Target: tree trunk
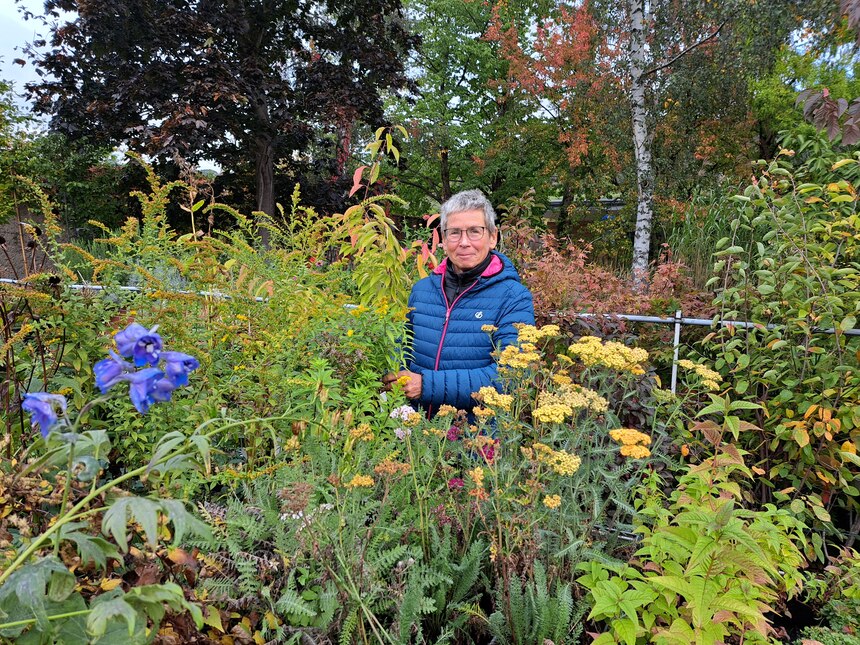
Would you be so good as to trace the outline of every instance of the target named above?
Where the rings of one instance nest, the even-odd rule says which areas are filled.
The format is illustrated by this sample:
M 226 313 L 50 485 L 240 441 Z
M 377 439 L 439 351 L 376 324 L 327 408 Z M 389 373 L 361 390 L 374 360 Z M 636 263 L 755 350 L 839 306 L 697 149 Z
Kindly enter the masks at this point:
M 647 117 L 645 72 L 648 53 L 646 49 L 645 0 L 627 0 L 631 19 L 630 42 L 630 96 L 637 182 L 637 213 L 633 247 L 633 258 L 632 267 L 634 283 L 638 288 L 642 288 L 647 280 L 653 212 L 653 197 L 654 173 L 651 152 L 651 134 Z
M 270 136 L 260 133 L 255 140 L 255 169 L 256 191 L 256 209 L 273 217 L 275 213 L 274 180 L 274 165 L 272 140 Z M 262 226 L 258 231 L 263 245 L 268 247 L 270 239 L 269 230 Z
M 441 201 L 443 202 L 452 196 L 450 180 L 450 176 L 449 153 L 448 149 L 443 148 L 440 152 L 440 167 L 441 189 Z

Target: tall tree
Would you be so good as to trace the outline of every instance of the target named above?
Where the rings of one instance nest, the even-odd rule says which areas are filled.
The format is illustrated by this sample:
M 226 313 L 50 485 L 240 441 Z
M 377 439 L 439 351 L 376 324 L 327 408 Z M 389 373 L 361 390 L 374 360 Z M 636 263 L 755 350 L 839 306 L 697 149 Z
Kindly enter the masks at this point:
M 647 270 L 650 252 L 655 174 L 653 147 L 655 127 L 665 115 L 667 97 L 680 85 L 692 86 L 691 77 L 702 69 L 710 69 L 712 81 L 733 76 L 741 86 L 773 64 L 780 45 L 810 16 L 820 15 L 827 0 L 788 0 L 778 3 L 762 3 L 755 0 L 727 0 L 721 3 L 704 0 L 629 0 L 619 3 L 609 0 L 593 0 L 594 11 L 601 21 L 606 39 L 619 44 L 625 55 L 618 59 L 618 71 L 625 85 L 630 112 L 637 190 L 637 207 L 632 268 L 635 275 L 643 276 Z M 720 95 L 719 83 L 713 82 L 708 86 L 699 83 L 698 90 Z M 718 99 L 711 104 L 714 117 L 721 114 Z M 694 150 L 699 142 L 690 141 L 690 148 Z
M 492 3 L 460 0 L 405 0 L 409 28 L 421 37 L 421 43 L 408 65 L 416 81 L 416 93 L 388 104 L 391 119 L 410 128 L 410 138 L 401 148 L 401 166 L 396 172 L 399 193 L 410 201 L 413 212 L 433 208 L 453 193 L 466 188 L 481 188 L 498 204 L 533 185 L 547 155 L 534 153 L 535 134 L 543 125 L 530 105 L 508 91 L 505 83 L 509 62 L 501 53 L 499 41 L 486 37 L 494 16 Z M 527 24 L 550 3 L 546 0 L 508 0 L 508 12 L 519 24 Z
M 413 41 L 404 28 L 399 0 L 45 0 L 46 24 L 50 30 L 50 49 L 45 53 L 29 52 L 44 80 L 28 86 L 37 111 L 51 116 L 51 127 L 74 137 L 87 135 L 100 141 L 126 145 L 137 151 L 163 157 L 179 154 L 192 161 L 209 158 L 226 167 L 252 167 L 257 208 L 272 215 L 275 211 L 274 172 L 279 160 L 300 158 L 320 128 L 347 142 L 353 123 L 360 119 L 377 124 L 382 118 L 381 92 L 407 84 L 402 62 Z M 77 15 L 73 21 L 60 21 L 58 9 Z
M 494 19 L 486 35 L 488 39 L 499 42 L 502 56 L 510 63 L 504 86 L 509 95 L 523 97 L 532 112 L 553 128 L 555 139 L 555 154 L 543 159 L 545 174 L 551 173 L 563 194 L 559 231 L 564 232 L 568 207 L 575 193 L 579 196 L 599 197 L 609 189 L 606 178 L 614 175 L 619 166 L 619 157 L 611 106 L 618 103 L 620 86 L 612 72 L 612 61 L 616 54 L 601 36 L 587 4 L 573 5 L 562 3 L 551 8 L 531 24 L 519 25 L 511 18 L 508 4 L 499 3 L 493 9 Z

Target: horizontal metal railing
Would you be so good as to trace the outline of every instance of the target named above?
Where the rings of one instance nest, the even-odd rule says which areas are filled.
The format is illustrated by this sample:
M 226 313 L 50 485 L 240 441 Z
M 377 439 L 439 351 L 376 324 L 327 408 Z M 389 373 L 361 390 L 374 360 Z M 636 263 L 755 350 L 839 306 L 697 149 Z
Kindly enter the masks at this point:
M 582 318 L 600 318 L 619 319 L 635 322 L 658 324 L 674 324 L 673 361 L 671 380 L 671 391 L 675 394 L 677 385 L 677 364 L 679 356 L 680 340 L 680 333 L 682 325 L 735 327 L 742 328 L 775 329 L 786 326 L 775 323 L 764 324 L 746 321 L 684 317 L 681 310 L 677 310 L 673 317 L 648 316 L 644 315 L 609 313 L 601 314 L 589 312 L 577 312 L 572 315 Z M 128 292 L 141 292 L 143 288 L 131 286 L 106 287 L 102 285 L 88 284 L 69 284 L 64 287 L 74 290 L 80 290 L 103 291 L 109 289 L 115 289 Z M 174 293 L 198 295 L 204 297 L 231 299 L 231 295 L 213 291 L 200 291 L 178 290 Z M 834 328 L 811 328 L 812 333 L 832 334 L 837 332 Z M 5 278 L 0 278 L 0 284 L 26 285 L 24 281 Z M 845 335 L 860 336 L 860 327 L 842 331 Z M 266 302 L 266 298 L 258 296 L 254 298 L 257 302 Z

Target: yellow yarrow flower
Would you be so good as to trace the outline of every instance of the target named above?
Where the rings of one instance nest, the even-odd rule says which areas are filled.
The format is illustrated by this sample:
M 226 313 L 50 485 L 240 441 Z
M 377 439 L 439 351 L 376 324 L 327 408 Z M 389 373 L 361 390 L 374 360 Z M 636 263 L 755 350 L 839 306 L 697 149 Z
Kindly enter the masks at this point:
M 513 324 L 518 331 L 518 341 L 521 343 L 536 343 L 547 338 L 559 336 L 560 328 L 556 325 L 546 325 L 539 329 L 536 326 L 519 323 Z
M 509 345 L 501 352 L 498 362 L 501 367 L 505 367 L 513 369 L 527 369 L 533 364 L 539 362 L 541 358 L 540 354 L 535 351 L 523 351 L 515 345 Z
M 568 352 L 577 357 L 587 366 L 602 365 L 618 371 L 627 371 L 639 376 L 645 373 L 641 364 L 648 360 L 648 355 L 646 350 L 639 348 L 631 348 L 621 343 L 613 341 L 602 342 L 600 338 L 593 336 L 584 336 L 568 348 Z
M 554 494 L 556 495 L 548 495 L 544 497 L 543 501 L 543 505 L 550 509 L 554 509 L 558 508 L 561 504 L 561 499 L 560 495 Z
M 644 446 L 640 445 L 622 445 L 618 451 L 624 456 L 636 459 L 646 458 L 651 454 L 650 450 Z
M 581 460 L 578 456 L 562 451 L 557 451 L 542 443 L 535 443 L 533 446 L 534 453 L 538 462 L 548 465 L 555 473 L 564 476 L 568 476 L 573 474 L 577 471 L 581 464 Z
M 677 362 L 678 366 L 693 372 L 701 379 L 702 384 L 710 390 L 715 391 L 720 389 L 719 383 L 723 381 L 722 376 L 717 372 L 704 365 L 696 363 L 690 360 L 682 359 Z
M 396 462 L 390 459 L 386 459 L 379 463 L 374 469 L 375 474 L 391 476 L 396 475 L 404 475 L 409 473 L 411 469 L 410 463 L 400 462 Z
M 443 417 L 457 413 L 457 409 L 453 406 L 445 404 L 442 404 L 436 414 L 437 417 Z
M 357 474 L 347 483 L 344 485 L 348 488 L 368 487 L 372 487 L 375 483 L 373 478 L 369 476 Z
M 484 386 L 476 393 L 472 393 L 472 396 L 478 400 L 482 401 L 488 406 L 506 411 L 510 409 L 513 403 L 513 396 L 499 393 L 494 387 Z
M 565 419 L 573 414 L 573 409 L 566 405 L 561 403 L 547 403 L 534 409 L 532 415 L 534 420 L 546 423 L 562 423 Z
M 565 374 L 557 373 L 559 374 L 555 374 L 550 378 L 553 382 L 559 385 L 570 385 L 574 383 L 569 375 Z
M 484 471 L 482 467 L 477 467 L 473 469 L 468 471 L 467 470 L 467 474 L 477 487 L 483 487 Z
M 370 425 L 366 423 L 362 423 L 349 431 L 349 436 L 355 440 L 364 441 L 372 441 L 375 436 Z
M 413 427 L 417 426 L 420 422 L 422 418 L 421 414 L 417 412 L 411 412 L 402 423 L 407 427 Z
M 476 407 L 472 410 L 475 416 L 481 418 L 488 418 L 494 416 L 495 412 L 491 409 L 482 407 Z
M 294 434 L 285 443 L 283 448 L 287 451 L 297 451 L 301 448 L 300 440 Z
M 620 428 L 609 431 L 609 433 L 611 438 L 618 443 L 624 445 L 635 445 L 640 444 L 649 446 L 652 440 L 650 436 L 634 429 L 626 428 Z
M 488 334 L 492 334 L 499 329 L 495 326 L 490 324 L 486 324 L 481 326 L 481 331 L 482 331 Z

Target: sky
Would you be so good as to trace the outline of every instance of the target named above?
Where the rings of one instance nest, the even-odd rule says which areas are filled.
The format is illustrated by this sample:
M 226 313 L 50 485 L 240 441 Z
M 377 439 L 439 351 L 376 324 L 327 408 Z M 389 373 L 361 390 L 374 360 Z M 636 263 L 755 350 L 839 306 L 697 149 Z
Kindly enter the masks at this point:
M 22 94 L 25 82 L 38 80 L 33 67 L 29 62 L 23 67 L 12 62 L 17 58 L 27 59 L 22 50 L 25 44 L 35 39 L 43 30 L 41 22 L 36 19 L 25 21 L 21 13 L 21 8 L 25 8 L 36 14 L 41 13 L 43 9 L 43 0 L 22 0 L 16 4 L 15 0 L 0 0 L 0 79 L 12 83 L 16 94 Z M 17 102 L 21 107 L 26 109 L 26 101 L 20 97 Z

